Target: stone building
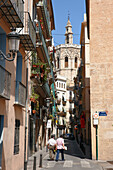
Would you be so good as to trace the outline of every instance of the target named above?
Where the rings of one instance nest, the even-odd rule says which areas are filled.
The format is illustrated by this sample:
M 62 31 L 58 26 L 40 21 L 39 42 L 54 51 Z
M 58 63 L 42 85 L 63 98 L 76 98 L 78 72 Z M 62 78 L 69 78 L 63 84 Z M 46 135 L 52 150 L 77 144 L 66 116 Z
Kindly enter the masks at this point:
M 113 160 L 113 154 L 112 150 L 113 146 L 113 51 L 112 47 L 113 41 L 113 25 L 112 21 L 113 15 L 113 9 L 112 11 L 113 1 L 111 0 L 107 1 L 103 0 L 86 0 L 87 25 L 88 31 L 88 36 L 90 43 L 90 95 L 91 117 L 91 130 L 92 152 L 92 159 L 107 160 Z M 96 111 L 99 112 L 99 122 L 97 126 L 93 124 L 93 115 Z M 98 137 L 96 141 L 96 136 Z
M 73 89 L 74 83 L 73 78 L 76 77 L 77 73 L 77 69 L 79 65 L 80 61 L 80 45 L 74 44 L 73 43 L 73 37 L 72 26 L 69 18 L 68 16 L 68 21 L 66 26 L 65 39 L 65 44 L 62 44 L 55 47 L 56 51 L 55 55 L 56 63 L 56 69 L 57 75 L 58 75 L 62 76 L 66 78 L 66 88 L 67 86 L 66 95 L 66 121 L 67 129 L 71 128 L 69 122 L 70 117 L 72 117 L 74 105 L 73 100 L 74 95 L 73 93 Z

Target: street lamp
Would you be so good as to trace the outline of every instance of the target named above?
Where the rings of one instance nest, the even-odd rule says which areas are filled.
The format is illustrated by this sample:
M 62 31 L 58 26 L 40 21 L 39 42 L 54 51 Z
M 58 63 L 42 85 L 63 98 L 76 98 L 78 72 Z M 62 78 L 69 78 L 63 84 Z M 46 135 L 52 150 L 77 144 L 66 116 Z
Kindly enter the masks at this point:
M 19 46 L 20 40 L 19 35 L 16 31 L 16 29 L 12 29 L 12 32 L 11 32 L 7 35 L 8 39 L 8 43 L 10 54 L 9 52 L 6 56 L 0 49 L 0 56 L 1 56 L 5 59 L 9 61 L 13 61 L 15 58 L 16 53 L 19 51 Z

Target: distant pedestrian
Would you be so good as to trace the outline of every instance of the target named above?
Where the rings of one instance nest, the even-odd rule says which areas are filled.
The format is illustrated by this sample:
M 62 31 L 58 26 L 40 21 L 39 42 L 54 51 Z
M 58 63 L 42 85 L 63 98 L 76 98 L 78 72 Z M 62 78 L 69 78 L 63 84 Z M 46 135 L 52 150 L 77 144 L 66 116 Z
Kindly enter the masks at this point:
M 49 156 L 51 160 L 54 160 L 56 147 L 56 140 L 54 139 L 54 135 L 51 135 L 51 137 L 47 143 L 47 145 L 49 149 Z
M 59 158 L 59 153 L 61 153 L 62 159 L 63 161 L 64 159 L 64 142 L 63 135 L 59 135 L 61 136 L 56 140 L 57 147 L 57 151 L 56 160 L 57 162 Z

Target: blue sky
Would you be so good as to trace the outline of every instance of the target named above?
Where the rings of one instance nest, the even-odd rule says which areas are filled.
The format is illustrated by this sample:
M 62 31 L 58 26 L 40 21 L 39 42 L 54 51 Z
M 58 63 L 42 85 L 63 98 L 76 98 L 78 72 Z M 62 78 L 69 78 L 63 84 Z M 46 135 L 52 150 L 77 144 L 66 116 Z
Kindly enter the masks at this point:
M 52 31 L 53 39 L 54 37 L 54 45 L 57 46 L 59 44 L 64 44 L 65 42 L 65 37 L 64 35 L 66 30 L 65 27 L 67 23 L 68 19 L 68 12 L 70 15 L 70 19 L 72 27 L 73 34 L 73 43 L 76 44 L 80 44 L 80 37 L 81 25 L 81 21 L 82 23 L 84 19 L 85 7 L 85 0 L 52 0 L 53 9 L 54 13 L 55 26 L 55 30 Z

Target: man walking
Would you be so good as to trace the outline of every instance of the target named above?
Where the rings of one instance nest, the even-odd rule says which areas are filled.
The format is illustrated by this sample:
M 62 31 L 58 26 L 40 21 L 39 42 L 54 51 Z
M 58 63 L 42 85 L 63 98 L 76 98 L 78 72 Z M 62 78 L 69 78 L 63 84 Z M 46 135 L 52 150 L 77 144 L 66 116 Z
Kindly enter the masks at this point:
M 63 161 L 64 159 L 64 140 L 62 135 L 59 135 L 61 136 L 57 139 L 56 144 L 57 142 L 57 150 L 56 161 L 58 161 L 59 157 L 59 153 L 61 153 L 62 159 Z
M 54 160 L 55 152 L 56 146 L 56 142 L 54 138 L 54 135 L 51 135 L 51 137 L 48 142 L 47 145 L 49 149 L 49 156 L 51 160 Z

